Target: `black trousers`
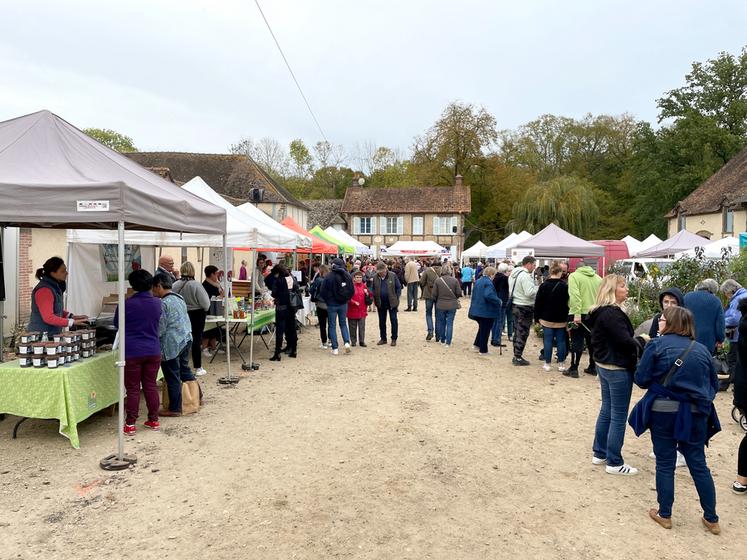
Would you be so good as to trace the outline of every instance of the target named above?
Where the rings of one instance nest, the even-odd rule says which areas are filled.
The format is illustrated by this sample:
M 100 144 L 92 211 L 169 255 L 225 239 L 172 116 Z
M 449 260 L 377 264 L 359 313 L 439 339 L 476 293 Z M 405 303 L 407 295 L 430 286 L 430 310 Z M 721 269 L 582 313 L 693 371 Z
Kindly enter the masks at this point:
M 484 354 L 488 352 L 488 342 L 491 332 L 494 318 L 489 318 L 477 317 L 476 320 L 478 324 L 478 330 L 473 345 L 478 347 L 480 352 Z
M 584 314 L 581 318 L 583 325 L 579 325 L 575 328 L 570 329 L 570 334 L 571 352 L 576 356 L 571 356 L 577 360 L 576 365 L 579 365 L 580 359 L 584 349 L 584 343 L 589 352 L 589 364 L 592 369 L 595 365 L 591 345 L 591 334 L 585 326 L 588 315 Z
M 737 474 L 743 477 L 747 477 L 747 435 L 746 433 L 740 444 L 738 454 L 738 467 Z
M 288 345 L 288 349 L 291 353 L 296 352 L 297 346 L 297 335 L 295 321 L 295 313 L 292 309 L 276 310 L 275 354 L 279 354 L 282 348 L 283 338 L 284 336 Z
M 398 319 L 397 315 L 398 309 L 387 307 L 385 308 L 377 308 L 378 314 L 380 334 L 380 339 L 386 341 L 387 339 L 387 317 L 388 315 L 391 323 L 391 340 L 397 340 L 398 336 Z
M 322 344 L 326 344 L 328 339 L 327 333 L 328 319 L 328 315 L 326 307 L 323 309 L 317 306 L 317 314 L 319 325 L 320 336 Z
M 202 339 L 207 312 L 201 309 L 188 311 L 188 315 L 190 320 L 192 336 L 192 345 L 191 349 L 193 366 L 196 370 L 202 367 Z

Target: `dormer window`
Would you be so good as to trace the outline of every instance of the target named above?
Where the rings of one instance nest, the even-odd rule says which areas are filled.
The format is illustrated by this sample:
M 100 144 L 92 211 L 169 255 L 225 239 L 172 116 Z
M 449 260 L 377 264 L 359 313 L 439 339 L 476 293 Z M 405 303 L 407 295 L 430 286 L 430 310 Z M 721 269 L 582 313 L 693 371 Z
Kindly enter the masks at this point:
M 685 211 L 679 210 L 677 218 L 678 230 L 679 231 L 683 231 L 686 227 L 686 216 L 684 212 Z

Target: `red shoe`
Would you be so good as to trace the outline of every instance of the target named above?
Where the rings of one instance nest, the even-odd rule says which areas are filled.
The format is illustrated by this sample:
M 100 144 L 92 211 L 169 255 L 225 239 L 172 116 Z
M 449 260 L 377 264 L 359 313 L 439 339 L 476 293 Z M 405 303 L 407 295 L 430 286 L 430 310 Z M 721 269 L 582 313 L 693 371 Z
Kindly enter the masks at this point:
M 123 430 L 124 434 L 132 436 L 135 435 L 136 431 L 136 427 L 135 425 L 131 425 L 125 424 Z
M 144 422 L 144 426 L 152 430 L 156 431 L 160 429 L 160 425 L 159 421 L 149 421 L 151 420 Z

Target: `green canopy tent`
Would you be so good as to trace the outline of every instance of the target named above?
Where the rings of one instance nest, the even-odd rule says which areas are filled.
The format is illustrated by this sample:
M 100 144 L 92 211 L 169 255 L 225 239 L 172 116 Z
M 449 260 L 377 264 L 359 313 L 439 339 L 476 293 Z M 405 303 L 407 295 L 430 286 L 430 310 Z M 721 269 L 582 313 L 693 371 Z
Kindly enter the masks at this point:
M 325 231 L 318 225 L 308 231 L 313 235 L 327 242 L 335 245 L 339 247 L 341 253 L 346 254 L 355 254 L 355 247 L 352 246 L 334 237 Z

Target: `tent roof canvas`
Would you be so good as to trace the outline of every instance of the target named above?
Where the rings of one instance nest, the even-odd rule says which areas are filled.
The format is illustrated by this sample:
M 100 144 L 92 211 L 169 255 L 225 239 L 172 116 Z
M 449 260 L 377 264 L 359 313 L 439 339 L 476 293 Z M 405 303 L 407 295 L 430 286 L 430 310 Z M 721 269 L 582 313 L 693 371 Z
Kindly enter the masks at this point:
M 337 246 L 322 240 L 314 236 L 303 228 L 292 218 L 289 216 L 282 220 L 281 224 L 287 228 L 307 237 L 308 237 L 311 242 L 311 253 L 328 254 L 336 254 L 340 251 Z
M 625 242 L 628 249 L 629 256 L 634 256 L 640 249 L 641 251 L 642 242 L 637 239 L 633 236 L 627 235 L 621 241 Z
M 515 245 L 514 248 L 534 249 L 535 256 L 542 257 L 588 257 L 603 256 L 605 252 L 604 247 L 584 240 L 567 232 L 552 222 L 533 237 Z
M 450 251 L 433 241 L 397 241 L 383 253 L 386 256 L 427 256 L 448 255 Z
M 487 258 L 496 258 L 501 259 L 511 255 L 509 250 L 521 242 L 531 238 L 532 234 L 524 230 L 518 234 L 513 232 L 499 242 L 487 248 Z
M 727 237 L 702 245 L 704 258 L 717 259 L 722 257 L 725 251 L 727 256 L 734 256 L 740 254 L 739 241 L 736 237 L 728 236 Z M 675 255 L 676 258 L 685 257 L 696 257 L 696 247 Z
M 703 246 L 708 243 L 708 240 L 686 230 L 682 230 L 670 238 L 645 250 L 638 252 L 637 257 L 664 257 L 671 256 L 677 253 L 691 249 L 698 246 Z
M 635 254 L 631 254 L 631 256 L 638 256 L 639 253 L 648 249 L 662 242 L 663 241 L 654 234 L 650 234 L 647 238 L 640 242 L 640 245 L 637 252 Z
M 251 203 L 246 203 L 235 207 L 239 210 L 258 222 L 260 230 L 264 229 L 268 231 L 273 231 L 280 230 L 295 237 L 295 246 L 300 249 L 305 248 L 310 249 L 312 244 L 311 238 L 307 235 L 295 231 L 281 224 Z M 278 252 L 289 251 L 289 248 L 267 247 L 259 247 L 262 249 L 270 251 L 274 250 L 278 250 Z
M 120 221 L 129 229 L 221 234 L 226 232 L 226 211 L 183 190 L 118 153 L 100 144 L 75 127 L 49 111 L 44 110 L 0 123 L 0 190 L 2 197 L 0 208 L 0 223 L 8 226 L 33 227 L 52 225 L 81 228 L 114 229 Z
M 372 252 L 370 248 L 343 230 L 339 230 L 329 225 L 324 231 L 340 240 L 349 244 L 356 249 L 355 254 L 371 254 Z
M 354 254 L 355 250 L 352 246 L 344 242 L 329 234 L 318 225 L 315 225 L 310 231 L 311 234 L 323 240 L 338 246 L 341 252 L 349 254 Z
M 462 252 L 462 257 L 471 258 L 485 258 L 488 247 L 482 241 L 478 241 L 477 243 Z

